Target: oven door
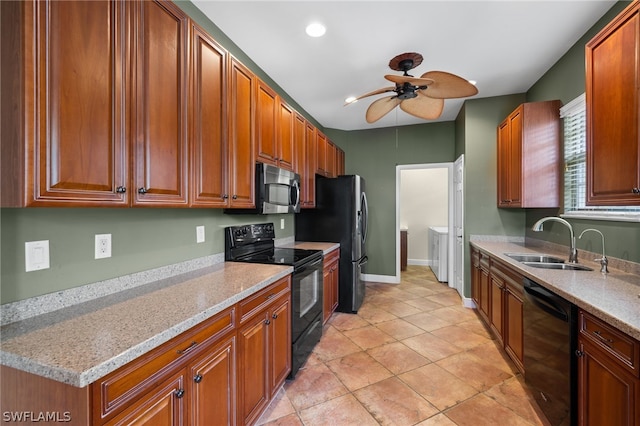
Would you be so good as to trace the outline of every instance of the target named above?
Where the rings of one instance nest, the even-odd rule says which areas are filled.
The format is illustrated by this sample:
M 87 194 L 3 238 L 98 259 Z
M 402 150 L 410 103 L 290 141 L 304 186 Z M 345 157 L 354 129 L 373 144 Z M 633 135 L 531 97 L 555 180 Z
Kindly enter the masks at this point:
M 321 256 L 320 258 L 303 265 L 295 268 L 292 278 L 292 342 L 295 342 L 313 322 L 318 315 L 322 315 L 323 301 L 323 260 Z

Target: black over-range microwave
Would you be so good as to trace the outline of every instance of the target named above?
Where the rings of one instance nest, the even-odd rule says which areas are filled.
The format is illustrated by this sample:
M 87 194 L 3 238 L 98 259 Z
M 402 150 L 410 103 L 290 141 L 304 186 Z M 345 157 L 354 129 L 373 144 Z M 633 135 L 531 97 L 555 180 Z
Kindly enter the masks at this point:
M 224 212 L 228 214 L 267 214 L 290 213 L 296 213 L 300 212 L 300 177 L 297 173 L 271 165 L 260 163 L 256 163 L 255 178 L 255 193 L 256 209 L 225 209 Z

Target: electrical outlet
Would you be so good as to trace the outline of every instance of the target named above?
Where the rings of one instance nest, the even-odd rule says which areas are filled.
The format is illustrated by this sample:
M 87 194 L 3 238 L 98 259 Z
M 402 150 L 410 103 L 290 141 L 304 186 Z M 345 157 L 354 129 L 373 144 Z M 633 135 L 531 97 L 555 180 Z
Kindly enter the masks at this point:
M 281 218 L 280 227 L 280 229 L 285 229 L 285 219 L 283 218 Z
M 95 234 L 95 259 L 107 258 L 111 257 L 111 234 Z
M 47 240 L 39 241 L 25 242 L 25 268 L 27 272 L 38 270 L 47 269 L 50 267 L 49 250 L 49 241 Z
M 203 226 L 197 226 L 196 229 L 196 241 L 197 243 L 201 243 L 205 242 L 205 227 Z

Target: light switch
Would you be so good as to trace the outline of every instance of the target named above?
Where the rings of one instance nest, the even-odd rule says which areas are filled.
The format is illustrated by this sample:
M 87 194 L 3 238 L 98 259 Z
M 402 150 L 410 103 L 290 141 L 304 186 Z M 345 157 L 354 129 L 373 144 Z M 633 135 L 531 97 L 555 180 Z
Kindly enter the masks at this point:
M 25 242 L 25 266 L 26 272 L 51 268 L 50 267 L 49 252 L 49 241 L 47 240 L 39 241 Z
M 205 227 L 203 226 L 197 226 L 196 229 L 196 241 L 197 243 L 201 243 L 205 242 Z

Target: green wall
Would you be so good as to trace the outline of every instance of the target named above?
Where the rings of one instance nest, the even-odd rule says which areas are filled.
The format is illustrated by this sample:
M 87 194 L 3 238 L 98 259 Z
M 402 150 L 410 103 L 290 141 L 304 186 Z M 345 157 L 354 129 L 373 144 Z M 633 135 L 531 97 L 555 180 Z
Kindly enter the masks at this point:
M 246 223 L 271 222 L 276 223 L 276 237 L 281 238 L 293 235 L 294 229 L 293 215 L 228 215 L 217 209 L 131 209 L 89 208 L 26 208 L 24 209 L 0 209 L 1 231 L 1 303 L 6 303 L 171 264 L 224 252 L 223 227 Z M 25 241 L 49 240 L 50 256 L 50 269 L 25 273 Z M 94 234 L 112 233 L 112 258 L 94 260 Z M 196 244 L 196 228 L 199 224 L 205 226 L 205 242 Z M 285 218 L 285 230 L 280 230 L 280 218 Z

